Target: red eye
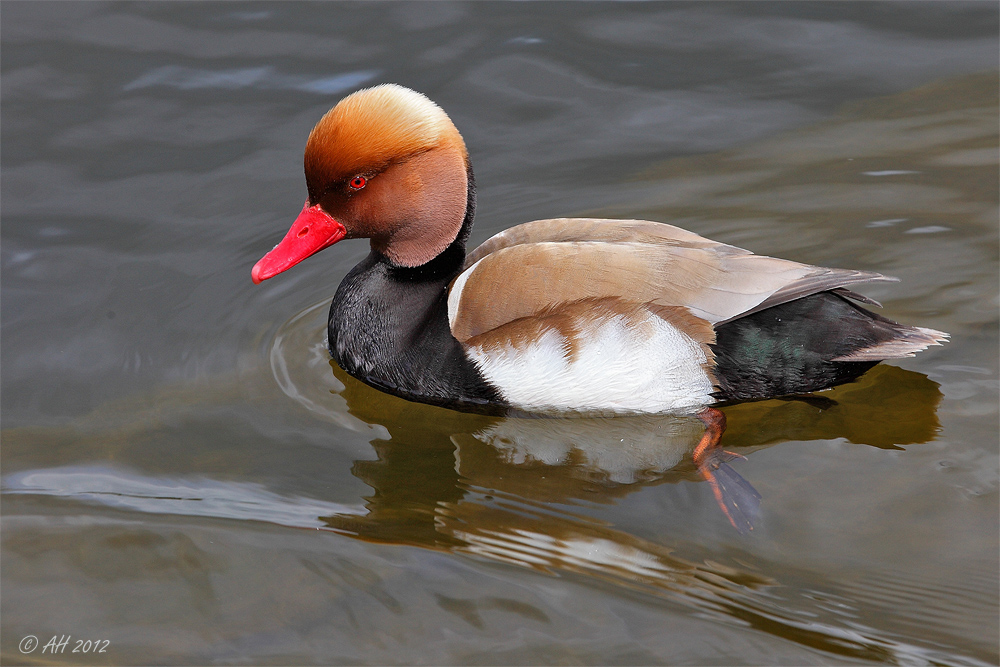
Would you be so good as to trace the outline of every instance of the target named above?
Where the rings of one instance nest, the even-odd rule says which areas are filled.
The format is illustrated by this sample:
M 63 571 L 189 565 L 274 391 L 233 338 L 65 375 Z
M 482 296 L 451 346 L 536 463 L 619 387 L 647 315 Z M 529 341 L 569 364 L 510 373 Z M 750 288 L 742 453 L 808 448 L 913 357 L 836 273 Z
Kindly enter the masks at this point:
M 358 190 L 362 189 L 367 184 L 367 179 L 362 176 L 356 176 L 351 180 L 349 184 L 352 189 Z

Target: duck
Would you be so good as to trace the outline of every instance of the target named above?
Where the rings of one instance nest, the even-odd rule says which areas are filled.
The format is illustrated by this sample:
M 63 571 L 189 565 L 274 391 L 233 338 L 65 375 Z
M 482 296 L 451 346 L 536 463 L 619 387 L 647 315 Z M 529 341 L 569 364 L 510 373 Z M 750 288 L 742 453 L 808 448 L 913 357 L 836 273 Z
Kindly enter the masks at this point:
M 327 326 L 331 358 L 351 376 L 380 390 L 410 400 L 461 410 L 542 414 L 591 414 L 698 413 L 707 429 L 693 456 L 708 478 L 719 465 L 718 441 L 725 426 L 721 404 L 809 394 L 854 380 L 883 360 L 910 356 L 948 339 L 943 331 L 896 323 L 861 306 L 880 304 L 850 289 L 860 283 L 897 280 L 881 273 L 815 266 L 757 254 L 660 221 L 560 217 L 528 222 L 500 232 L 469 252 L 466 247 L 476 209 L 476 184 L 466 143 L 446 112 L 425 95 L 397 84 L 383 84 L 348 94 L 318 121 L 306 142 L 304 160 L 307 200 L 285 237 L 251 269 L 254 284 L 268 280 L 343 239 L 369 239 L 370 253 L 344 277 L 334 295 Z

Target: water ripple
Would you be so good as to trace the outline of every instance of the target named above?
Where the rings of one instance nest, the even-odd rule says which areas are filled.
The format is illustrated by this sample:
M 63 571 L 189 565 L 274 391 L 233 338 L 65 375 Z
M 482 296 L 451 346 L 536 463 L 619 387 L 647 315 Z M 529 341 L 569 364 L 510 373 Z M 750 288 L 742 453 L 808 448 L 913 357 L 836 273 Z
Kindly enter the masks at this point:
M 182 90 L 211 89 L 228 89 L 233 90 L 245 88 L 287 89 L 323 95 L 336 94 L 358 86 L 375 78 L 380 72 L 376 70 L 364 70 L 348 72 L 327 77 L 316 78 L 307 76 L 283 74 L 270 67 L 258 67 L 221 70 L 198 69 L 174 65 L 168 65 L 155 68 L 123 86 L 125 91 L 129 91 L 158 86 L 172 87 Z
M 3 477 L 3 493 L 66 497 L 79 501 L 99 504 L 118 509 L 149 513 L 259 521 L 300 528 L 322 528 L 326 524 L 317 518 L 329 514 L 362 514 L 365 510 L 360 507 L 298 497 L 285 497 L 269 491 L 261 485 L 247 482 L 225 482 L 204 478 L 169 478 L 151 477 L 109 466 L 66 466 L 53 468 L 30 470 L 11 474 Z

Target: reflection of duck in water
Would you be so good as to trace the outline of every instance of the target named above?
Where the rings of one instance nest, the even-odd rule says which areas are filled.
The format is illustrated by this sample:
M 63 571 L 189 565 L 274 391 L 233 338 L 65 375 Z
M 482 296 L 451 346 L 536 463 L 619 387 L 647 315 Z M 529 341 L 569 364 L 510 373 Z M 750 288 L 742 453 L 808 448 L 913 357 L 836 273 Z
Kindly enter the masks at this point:
M 348 412 L 361 422 L 380 427 L 372 442 L 377 460 L 357 460 L 351 472 L 376 491 L 367 501 L 368 515 L 329 517 L 330 525 L 373 540 L 451 547 L 456 544 L 452 530 L 445 530 L 438 514 L 447 505 L 451 517 L 473 513 L 470 523 L 488 522 L 475 528 L 496 535 L 504 533 L 511 503 L 551 511 L 553 507 L 586 503 L 611 503 L 650 486 L 697 480 L 701 477 L 690 456 L 701 435 L 702 423 L 693 415 L 640 415 L 617 417 L 540 418 L 462 413 L 406 401 L 371 388 L 346 374 L 338 365 L 330 363 Z M 942 397 L 938 385 L 924 375 L 892 366 L 881 366 L 858 381 L 832 390 L 821 406 L 801 401 L 763 401 L 728 406 L 727 446 L 745 454 L 780 442 L 839 439 L 884 448 L 930 441 L 940 429 L 935 410 Z M 744 481 L 727 500 L 731 520 L 741 532 L 752 526 L 757 494 Z M 661 521 L 687 523 L 698 506 L 684 505 L 674 517 L 663 515 Z M 303 376 L 304 390 L 318 392 L 314 374 Z M 483 500 L 491 496 L 508 500 L 508 512 Z M 342 418 L 343 406 L 334 406 L 332 416 Z M 320 408 L 319 392 L 313 409 Z
M 845 288 L 858 282 L 889 279 L 877 273 L 823 268 L 757 255 L 663 223 L 562 218 L 527 223 L 498 234 L 465 256 L 475 208 L 475 186 L 465 144 L 447 115 L 426 97 L 399 86 L 385 85 L 351 94 L 320 120 L 309 137 L 304 158 L 309 198 L 284 240 L 253 267 L 254 282 L 265 280 L 344 238 L 371 238 L 372 253 L 341 282 L 330 312 L 329 338 L 332 357 L 350 374 L 379 389 L 412 400 L 472 410 L 619 414 L 697 412 L 708 429 L 693 454 L 699 469 L 719 495 L 729 480 L 718 472 L 723 456 L 717 445 L 726 421 L 713 402 L 757 399 L 815 391 L 853 380 L 883 359 L 907 356 L 945 339 L 943 332 L 893 323 L 854 304 L 871 301 Z

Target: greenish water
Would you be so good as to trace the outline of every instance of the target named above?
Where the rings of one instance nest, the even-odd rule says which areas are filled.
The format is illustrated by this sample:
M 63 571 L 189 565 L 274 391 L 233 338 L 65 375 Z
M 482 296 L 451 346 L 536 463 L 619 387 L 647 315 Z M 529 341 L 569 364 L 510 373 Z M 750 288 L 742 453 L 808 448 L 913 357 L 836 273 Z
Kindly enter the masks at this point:
M 5 664 L 845 664 L 997 664 L 998 655 L 998 344 L 998 164 L 997 10 L 994 3 L 870 4 L 73 4 L 6 2 L 2 21 L 2 431 L 0 654 Z M 480 187 L 474 244 L 515 223 L 563 214 L 664 220 L 759 253 L 898 276 L 902 282 L 865 287 L 889 318 L 951 332 L 950 344 L 886 365 L 813 401 L 770 401 L 726 407 L 725 447 L 746 457 L 730 464 L 762 494 L 761 519 L 748 537 L 733 530 L 689 459 L 702 427 L 696 419 L 658 416 L 611 419 L 500 419 L 413 404 L 373 391 L 332 366 L 324 347 L 325 310 L 340 278 L 368 251 L 363 242 L 342 243 L 261 287 L 250 284 L 249 267 L 282 236 L 304 199 L 300 154 L 311 125 L 340 95 L 382 80 L 410 85 L 443 104 L 467 139 Z M 103 654 L 72 654 L 77 639 L 108 640 Z M 51 636 L 73 637 L 64 653 L 41 652 Z M 28 634 L 43 645 L 23 653 Z

